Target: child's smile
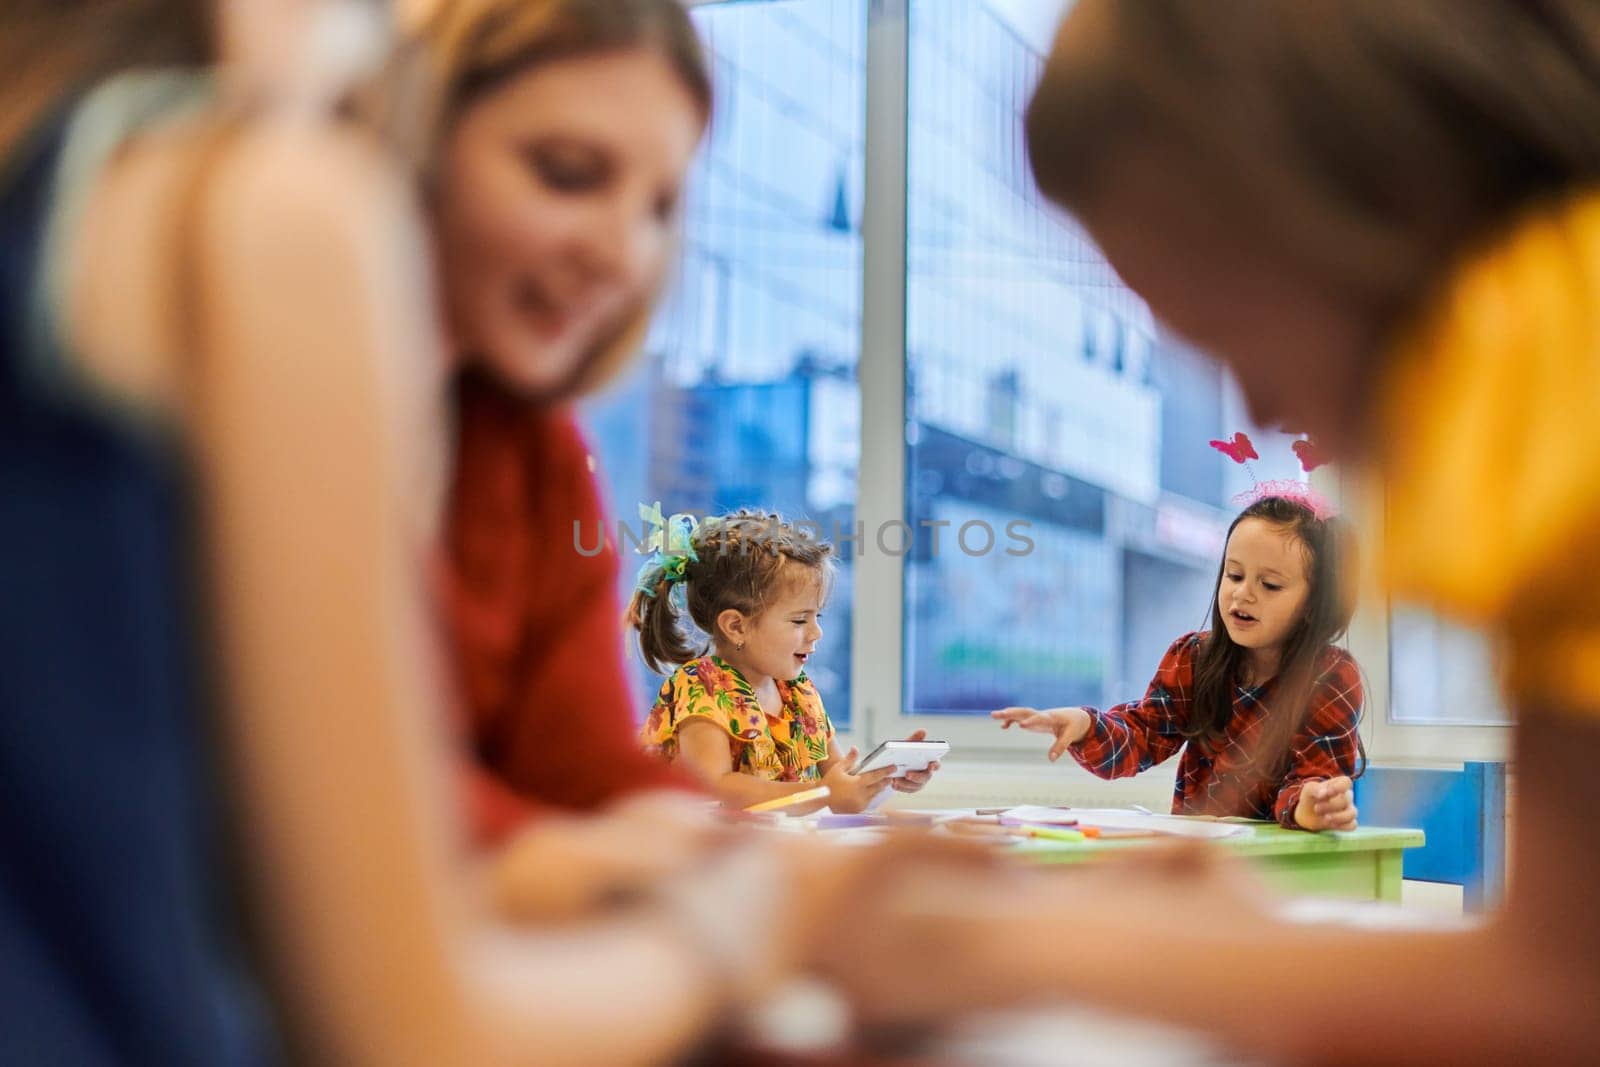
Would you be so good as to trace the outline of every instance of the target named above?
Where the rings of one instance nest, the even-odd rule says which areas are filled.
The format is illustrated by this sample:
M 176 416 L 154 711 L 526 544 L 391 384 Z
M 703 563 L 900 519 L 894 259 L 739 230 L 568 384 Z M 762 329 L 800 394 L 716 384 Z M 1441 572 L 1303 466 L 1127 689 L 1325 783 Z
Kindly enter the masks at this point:
M 812 581 L 809 576 L 786 590 L 784 594 L 753 620 L 744 633 L 744 648 L 728 647 L 729 641 L 722 642 L 722 655 L 735 664 L 753 681 L 762 676 L 786 682 L 802 673 L 823 633 L 820 620 L 824 590 L 821 581 Z

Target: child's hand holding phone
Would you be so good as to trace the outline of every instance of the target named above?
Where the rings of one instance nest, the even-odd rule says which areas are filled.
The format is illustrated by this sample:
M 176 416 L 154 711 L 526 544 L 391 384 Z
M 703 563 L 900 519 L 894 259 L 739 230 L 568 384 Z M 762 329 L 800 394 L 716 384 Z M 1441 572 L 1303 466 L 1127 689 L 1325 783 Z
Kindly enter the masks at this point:
M 903 793 L 915 793 L 924 787 L 941 765 L 937 759 L 920 769 L 907 769 L 903 775 L 892 778 L 890 783 L 892 788 Z M 927 731 L 919 728 L 903 740 L 910 742 L 926 741 Z
M 822 784 L 830 788 L 828 806 L 834 813 L 855 813 L 865 811 L 888 784 L 895 771 L 893 765 L 857 773 L 858 750 L 853 747 L 844 756 L 831 762 L 822 779 Z

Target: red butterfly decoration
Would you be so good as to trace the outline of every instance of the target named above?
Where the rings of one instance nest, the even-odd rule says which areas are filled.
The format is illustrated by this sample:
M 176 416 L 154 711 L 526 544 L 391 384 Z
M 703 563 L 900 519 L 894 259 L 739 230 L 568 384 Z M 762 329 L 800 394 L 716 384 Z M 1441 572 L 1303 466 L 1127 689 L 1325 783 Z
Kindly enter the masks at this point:
M 1231 441 L 1215 440 L 1209 441 L 1210 446 L 1226 455 L 1235 462 L 1241 464 L 1253 459 L 1260 459 L 1249 437 L 1243 432 L 1236 432 Z
M 1305 439 L 1293 442 L 1292 449 L 1299 459 L 1304 471 L 1309 472 L 1332 461 L 1332 457 L 1322 450 L 1313 440 Z

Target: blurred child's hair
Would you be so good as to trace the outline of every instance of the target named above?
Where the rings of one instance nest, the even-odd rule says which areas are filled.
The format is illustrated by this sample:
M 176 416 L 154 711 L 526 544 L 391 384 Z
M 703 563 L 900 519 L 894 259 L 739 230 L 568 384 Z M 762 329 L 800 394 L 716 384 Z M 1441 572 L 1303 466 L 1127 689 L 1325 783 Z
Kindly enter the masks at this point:
M 1227 537 L 1246 519 L 1259 519 L 1287 532 L 1304 548 L 1309 588 L 1302 612 L 1285 639 L 1270 705 L 1272 710 L 1258 755 L 1266 766 L 1281 763 L 1296 731 L 1303 723 L 1325 651 L 1346 632 L 1355 607 L 1357 547 L 1349 526 L 1337 516 L 1319 520 L 1307 505 L 1271 495 L 1249 505 L 1231 522 Z M 1219 600 L 1220 583 L 1227 563 L 1220 560 L 1210 606 L 1210 632 L 1198 650 L 1195 669 L 1194 715 L 1184 734 L 1206 745 L 1223 739 L 1232 714 L 1234 692 L 1245 660 L 1245 649 L 1234 641 L 1226 628 Z
M 831 587 L 834 548 L 800 525 L 787 522 L 779 514 L 741 510 L 702 521 L 690 539 L 696 558 L 689 559 L 683 571 L 687 616 L 699 630 L 716 638 L 718 616 L 730 608 L 756 619 L 798 582 L 818 582 L 825 597 Z M 684 630 L 673 588 L 674 580 L 659 562 L 643 575 L 628 607 L 627 622 L 638 631 L 639 646 L 646 664 L 657 672 L 704 656 L 709 647 Z
M 1271 0 L 1240 4 L 1195 0 L 1124 3 L 1102 0 L 1074 14 L 1082 38 L 1069 47 L 1063 34 L 1049 56 L 1024 120 L 1029 158 L 1040 189 L 1049 199 L 1080 215 L 1091 214 L 1117 179 L 1117 165 L 1158 165 L 1177 170 L 1219 232 L 1369 307 L 1380 321 L 1403 313 L 1431 285 L 1439 268 L 1537 202 L 1600 181 L 1600 5 L 1590 0 Z
M 6 0 L 0 7 L 0 67 L 6 74 L 0 85 L 0 159 L 9 158 L 42 121 L 71 95 L 120 71 L 153 66 L 181 66 L 199 69 L 214 59 L 215 5 L 205 0 Z

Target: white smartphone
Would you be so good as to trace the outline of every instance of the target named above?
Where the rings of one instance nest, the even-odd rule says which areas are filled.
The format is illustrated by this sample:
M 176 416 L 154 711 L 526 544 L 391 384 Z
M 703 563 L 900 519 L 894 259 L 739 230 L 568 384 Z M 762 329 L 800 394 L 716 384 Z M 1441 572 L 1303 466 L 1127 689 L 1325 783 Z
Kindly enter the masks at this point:
M 854 772 L 858 774 L 891 766 L 895 768 L 895 777 L 903 776 L 906 772 L 925 770 L 931 763 L 943 759 L 951 749 L 947 742 L 931 740 L 915 741 L 894 740 L 884 742 L 859 761 Z

